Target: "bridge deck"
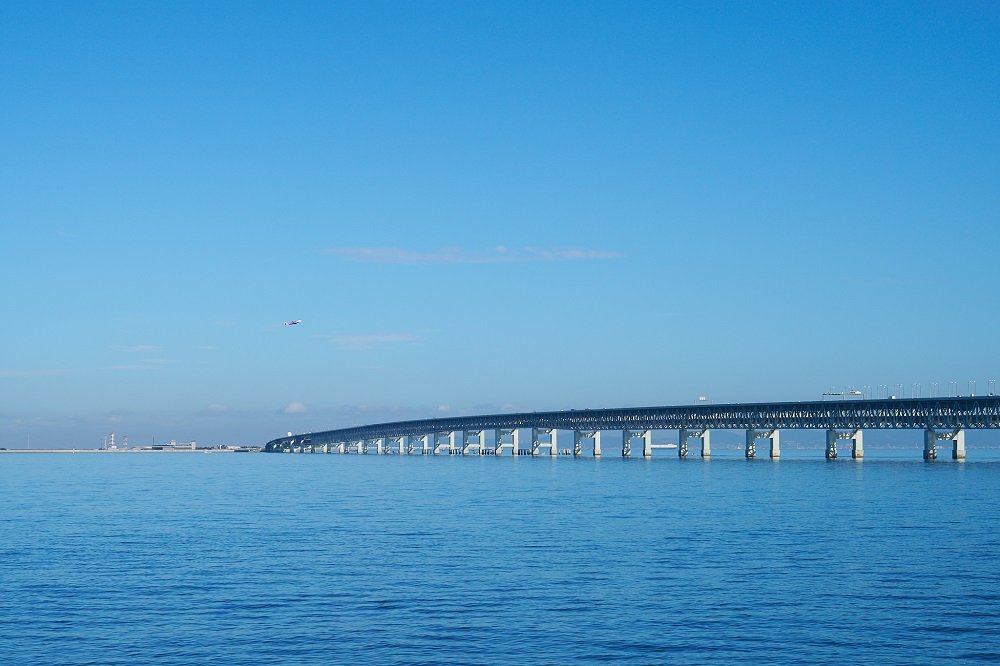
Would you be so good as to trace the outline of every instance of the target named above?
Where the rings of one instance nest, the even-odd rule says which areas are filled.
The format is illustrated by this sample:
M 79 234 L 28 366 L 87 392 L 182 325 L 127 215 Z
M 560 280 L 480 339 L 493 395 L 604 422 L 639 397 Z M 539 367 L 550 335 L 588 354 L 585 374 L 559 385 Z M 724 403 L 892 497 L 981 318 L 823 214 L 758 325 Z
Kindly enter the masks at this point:
M 676 430 L 684 429 L 960 429 L 1000 428 L 1000 396 L 969 397 L 732 404 L 577 410 L 467 416 L 394 422 L 300 434 L 273 440 L 265 446 L 265 450 L 278 450 L 293 443 L 308 440 L 313 446 L 371 439 L 421 435 L 444 432 L 534 428 L 593 431 L 624 429 Z

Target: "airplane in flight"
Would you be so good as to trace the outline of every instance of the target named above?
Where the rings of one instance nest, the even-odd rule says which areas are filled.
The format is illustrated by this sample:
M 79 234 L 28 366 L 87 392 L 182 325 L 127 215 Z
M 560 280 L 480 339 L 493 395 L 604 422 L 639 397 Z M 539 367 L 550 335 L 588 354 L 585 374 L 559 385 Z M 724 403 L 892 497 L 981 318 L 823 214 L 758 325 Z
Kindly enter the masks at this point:
M 291 321 L 287 321 L 283 322 L 285 326 L 291 326 L 299 324 L 303 320 L 293 320 Z

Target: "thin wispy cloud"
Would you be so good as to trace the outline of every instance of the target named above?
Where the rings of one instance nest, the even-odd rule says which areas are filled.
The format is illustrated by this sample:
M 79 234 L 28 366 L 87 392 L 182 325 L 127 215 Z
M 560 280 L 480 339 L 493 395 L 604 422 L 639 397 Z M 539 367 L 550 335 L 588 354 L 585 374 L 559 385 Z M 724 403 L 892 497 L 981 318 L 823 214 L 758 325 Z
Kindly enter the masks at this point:
M 471 251 L 456 246 L 433 251 L 420 251 L 394 247 L 351 247 L 329 248 L 323 252 L 356 263 L 392 264 L 401 265 L 446 265 L 545 262 L 567 262 L 615 259 L 621 257 L 620 253 L 614 251 L 573 248 L 551 249 L 531 246 L 520 248 L 509 248 L 505 246 L 499 246 L 487 251 Z
M 158 371 L 176 362 L 165 359 L 147 359 L 133 363 L 110 366 L 110 370 L 132 372 L 137 372 Z
M 0 378 L 20 379 L 27 378 L 49 377 L 66 375 L 72 372 L 70 369 L 52 369 L 42 368 L 40 369 L 16 369 L 0 370 Z
M 356 348 L 370 347 L 380 345 L 406 343 L 414 342 L 417 339 L 411 333 L 376 333 L 374 334 L 350 335 L 338 335 L 330 336 L 329 340 L 338 346 Z
M 306 406 L 301 402 L 296 401 L 290 403 L 283 408 L 282 412 L 286 414 L 301 414 L 306 412 L 307 410 Z
M 157 345 L 147 344 L 135 344 L 137 345 L 125 346 L 120 346 L 116 348 L 117 351 L 130 354 L 153 353 L 157 353 L 161 351 L 161 347 Z

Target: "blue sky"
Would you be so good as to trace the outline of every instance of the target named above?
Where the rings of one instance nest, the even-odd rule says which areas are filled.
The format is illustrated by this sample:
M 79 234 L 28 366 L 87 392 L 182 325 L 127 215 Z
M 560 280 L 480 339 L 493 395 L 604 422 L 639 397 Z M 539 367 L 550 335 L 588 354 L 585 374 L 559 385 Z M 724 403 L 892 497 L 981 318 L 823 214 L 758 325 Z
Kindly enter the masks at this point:
M 139 444 L 167 439 L 259 443 L 281 434 L 393 419 L 493 411 L 687 403 L 700 394 L 717 401 L 818 399 L 822 391 L 883 384 L 928 392 L 998 378 L 997 252 L 1000 229 L 1000 11 L 995 2 L 412 3 L 4 2 L 0 10 L 0 253 L 6 325 L 0 330 L 0 446 L 93 446 L 112 430 Z

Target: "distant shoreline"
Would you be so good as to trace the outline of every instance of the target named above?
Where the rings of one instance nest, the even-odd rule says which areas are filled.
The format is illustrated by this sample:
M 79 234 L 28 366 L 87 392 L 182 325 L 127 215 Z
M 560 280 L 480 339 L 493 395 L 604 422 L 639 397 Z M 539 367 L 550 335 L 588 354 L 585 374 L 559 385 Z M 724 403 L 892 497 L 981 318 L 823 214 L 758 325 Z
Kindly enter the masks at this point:
M 238 451 L 234 449 L 166 449 L 162 450 L 144 449 L 120 449 L 116 450 L 96 449 L 2 449 L 0 454 L 22 454 L 45 453 L 68 453 L 105 454 L 186 454 L 251 452 L 249 451 Z

